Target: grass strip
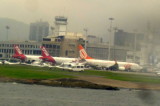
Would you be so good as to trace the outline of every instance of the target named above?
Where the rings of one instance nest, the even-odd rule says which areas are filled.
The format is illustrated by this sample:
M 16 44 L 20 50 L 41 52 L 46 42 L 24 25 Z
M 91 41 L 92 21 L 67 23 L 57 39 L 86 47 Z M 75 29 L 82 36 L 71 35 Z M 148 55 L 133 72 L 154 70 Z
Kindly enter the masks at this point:
M 75 77 L 80 75 L 91 76 L 100 76 L 109 79 L 119 80 L 124 81 L 138 82 L 147 83 L 156 83 L 156 84 L 160 83 L 160 77 L 143 75 L 137 75 L 129 73 L 116 73 L 105 71 L 86 70 L 83 72 L 74 72 L 62 71 L 61 69 L 55 68 L 49 69 L 51 68 L 45 67 L 37 67 L 33 66 L 19 65 L 0 65 L 0 76 L 3 77 L 17 78 L 26 79 L 46 79 L 63 78 L 75 78 Z
M 60 78 L 72 78 L 74 77 L 69 75 L 65 75 L 61 73 L 60 73 L 57 71 L 53 72 L 55 71 L 49 71 L 49 68 L 45 67 L 36 67 L 32 66 L 20 65 L 0 65 L 0 76 L 3 77 L 17 78 L 24 79 L 45 79 Z

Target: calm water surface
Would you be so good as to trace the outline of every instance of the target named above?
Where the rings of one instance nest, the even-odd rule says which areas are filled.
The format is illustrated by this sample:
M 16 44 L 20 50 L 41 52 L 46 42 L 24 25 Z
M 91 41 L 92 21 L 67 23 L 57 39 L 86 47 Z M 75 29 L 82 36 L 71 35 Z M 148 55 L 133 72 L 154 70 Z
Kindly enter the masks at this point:
M 75 88 L 69 88 L 53 87 L 38 85 L 29 85 L 13 83 L 0 83 L 0 106 L 160 106 L 160 91 L 148 91 L 136 90 L 122 89 L 118 91 L 100 90 L 87 89 Z

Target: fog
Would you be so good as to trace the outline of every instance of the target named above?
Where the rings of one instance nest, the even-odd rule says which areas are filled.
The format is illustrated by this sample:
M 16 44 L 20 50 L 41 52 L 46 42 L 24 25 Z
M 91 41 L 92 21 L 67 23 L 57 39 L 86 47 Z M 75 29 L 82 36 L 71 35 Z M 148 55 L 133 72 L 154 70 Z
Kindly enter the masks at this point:
M 132 31 L 136 29 L 140 32 L 145 32 L 146 30 L 147 22 L 150 22 L 153 27 L 158 30 L 160 21 L 159 19 L 160 17 L 159 11 L 160 9 L 160 1 L 156 0 L 102 0 L 1 0 L 0 3 L 0 17 L 9 18 L 24 22 L 25 23 L 29 24 L 33 22 L 37 21 L 41 19 L 50 23 L 50 25 L 53 25 L 54 19 L 54 17 L 60 15 L 68 17 L 68 30 L 74 32 L 84 32 L 83 29 L 87 27 L 88 29 L 88 33 L 90 34 L 102 36 L 107 34 L 107 29 L 109 28 L 110 22 L 107 18 L 112 17 L 116 20 L 113 21 L 113 26 L 128 31 Z

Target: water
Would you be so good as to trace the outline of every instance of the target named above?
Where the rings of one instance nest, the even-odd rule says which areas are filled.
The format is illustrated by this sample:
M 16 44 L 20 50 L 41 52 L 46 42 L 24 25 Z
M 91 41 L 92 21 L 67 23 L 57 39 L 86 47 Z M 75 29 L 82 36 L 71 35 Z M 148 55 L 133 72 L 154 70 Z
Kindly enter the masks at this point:
M 98 90 L 89 89 L 73 88 L 52 87 L 39 85 L 29 85 L 13 83 L 0 83 L 0 106 L 147 106 L 145 105 L 150 106 L 150 105 L 155 106 L 159 106 L 160 102 L 160 91 L 146 91 L 136 90 L 122 89 L 118 91 Z

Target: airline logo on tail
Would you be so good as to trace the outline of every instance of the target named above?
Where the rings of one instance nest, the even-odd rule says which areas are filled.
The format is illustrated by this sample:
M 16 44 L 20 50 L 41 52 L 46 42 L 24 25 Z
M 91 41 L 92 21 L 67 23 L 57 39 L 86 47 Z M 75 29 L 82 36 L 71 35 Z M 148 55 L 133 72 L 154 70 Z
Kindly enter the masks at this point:
M 127 64 L 123 66 L 126 68 L 124 69 L 128 69 L 131 68 L 132 65 L 131 64 Z
M 17 58 L 23 60 L 27 59 L 26 58 L 26 56 L 25 56 L 17 45 L 14 45 L 15 54 L 11 57 Z
M 84 49 L 80 44 L 78 47 L 79 48 L 80 58 L 83 59 L 94 59 L 90 57 L 89 57 L 85 50 Z
M 42 54 L 42 56 L 49 56 L 49 54 L 45 48 L 46 47 L 41 46 Z
M 16 54 L 22 54 L 22 53 L 18 46 L 16 45 L 14 46 Z
M 52 56 L 51 57 L 45 47 L 41 46 L 40 49 L 41 47 L 42 55 L 44 57 L 40 57 L 40 59 L 43 59 L 44 61 L 53 62 L 51 63 L 56 63 L 56 62 Z
M 78 52 L 80 52 L 80 57 L 86 59 L 87 58 L 87 54 L 85 50 L 83 49 L 82 49 Z

